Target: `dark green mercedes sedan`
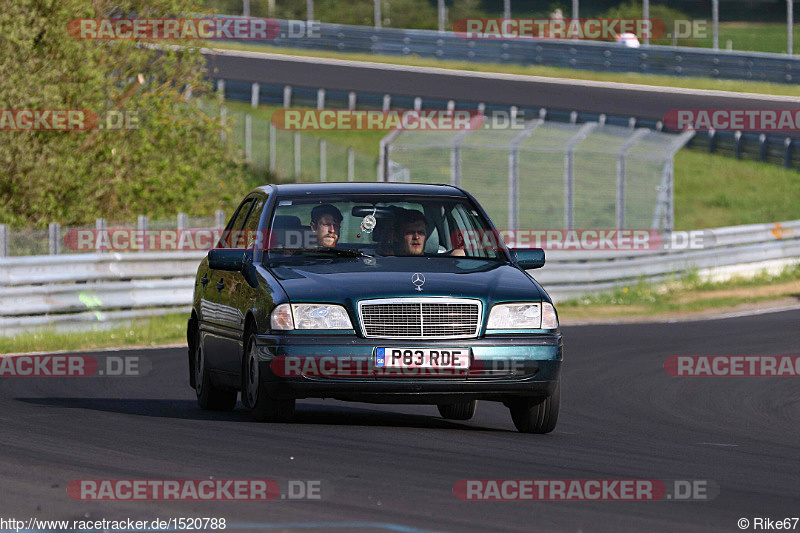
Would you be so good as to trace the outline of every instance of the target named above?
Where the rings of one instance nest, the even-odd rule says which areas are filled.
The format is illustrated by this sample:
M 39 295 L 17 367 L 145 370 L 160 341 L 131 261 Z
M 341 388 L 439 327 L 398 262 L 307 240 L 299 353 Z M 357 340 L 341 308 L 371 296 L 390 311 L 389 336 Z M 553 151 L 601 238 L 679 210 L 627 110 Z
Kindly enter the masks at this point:
M 543 249 L 508 249 L 479 203 L 467 192 L 454 186 L 395 183 L 322 183 L 262 186 L 248 194 L 237 209 L 218 242 L 198 267 L 188 331 L 190 381 L 202 409 L 233 410 L 239 392 L 243 403 L 258 421 L 284 422 L 292 419 L 297 398 L 323 398 L 380 403 L 435 404 L 444 419 L 467 420 L 473 416 L 478 400 L 504 402 L 519 432 L 548 433 L 556 427 L 560 403 L 560 370 L 563 349 L 556 311 L 547 293 L 526 271 L 544 266 Z

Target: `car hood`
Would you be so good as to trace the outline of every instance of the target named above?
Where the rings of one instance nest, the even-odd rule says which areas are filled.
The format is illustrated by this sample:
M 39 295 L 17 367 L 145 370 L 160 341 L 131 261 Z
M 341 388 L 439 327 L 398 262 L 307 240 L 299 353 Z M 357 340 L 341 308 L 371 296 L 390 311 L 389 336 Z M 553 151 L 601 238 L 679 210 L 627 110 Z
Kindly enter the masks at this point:
M 354 306 L 359 300 L 380 298 L 444 296 L 481 299 L 487 307 L 498 301 L 523 300 L 540 301 L 545 293 L 534 280 L 515 266 L 504 262 L 459 258 L 412 258 L 369 258 L 320 260 L 271 266 L 269 269 L 283 287 L 292 302 L 344 303 Z M 418 291 L 411 278 L 418 273 L 425 277 Z

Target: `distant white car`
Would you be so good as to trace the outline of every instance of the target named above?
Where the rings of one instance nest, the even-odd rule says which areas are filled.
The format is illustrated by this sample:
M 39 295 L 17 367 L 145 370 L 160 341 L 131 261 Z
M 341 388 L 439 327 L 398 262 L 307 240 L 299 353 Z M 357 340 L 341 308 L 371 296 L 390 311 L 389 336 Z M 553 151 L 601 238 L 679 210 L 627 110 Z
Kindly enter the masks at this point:
M 622 45 L 626 47 L 635 48 L 640 48 L 640 43 L 636 35 L 628 32 L 617 35 L 616 39 L 615 39 L 617 43 Z

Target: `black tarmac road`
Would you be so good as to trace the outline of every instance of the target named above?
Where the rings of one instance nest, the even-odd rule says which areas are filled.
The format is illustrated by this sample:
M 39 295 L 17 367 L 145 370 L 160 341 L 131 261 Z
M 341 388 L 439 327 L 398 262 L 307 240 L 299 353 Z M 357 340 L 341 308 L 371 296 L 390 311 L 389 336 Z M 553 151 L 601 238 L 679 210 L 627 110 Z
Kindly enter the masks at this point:
M 452 99 L 458 102 L 482 102 L 501 105 L 550 108 L 663 120 L 669 110 L 680 109 L 797 109 L 800 99 L 795 97 L 681 89 L 628 84 L 453 70 L 261 53 L 217 50 L 214 54 L 206 54 L 210 77 L 277 85 L 288 85 L 335 90 L 410 96 L 444 101 Z
M 662 365 L 669 355 L 783 355 L 800 353 L 800 310 L 741 318 L 669 324 L 566 327 L 561 420 L 554 433 L 542 436 L 517 434 L 503 405 L 481 402 L 475 418 L 467 422 L 444 421 L 433 406 L 385 406 L 321 400 L 299 401 L 295 424 L 256 424 L 242 407 L 230 413 L 201 412 L 188 385 L 185 348 L 115 352 L 114 356 L 138 356 L 153 368 L 142 377 L 46 378 L 3 377 L 0 383 L 0 518 L 86 519 L 225 517 L 229 530 L 338 531 L 644 531 L 740 531 L 737 520 L 760 518 L 781 519 L 800 515 L 800 378 L 680 378 L 668 376 Z M 460 479 L 620 479 L 709 480 L 719 486 L 719 495 L 711 501 L 594 502 L 464 502 L 453 496 L 453 485 Z M 216 502 L 76 501 L 65 490 L 71 480 L 87 479 L 214 479 L 324 480 L 327 493 L 321 501 Z

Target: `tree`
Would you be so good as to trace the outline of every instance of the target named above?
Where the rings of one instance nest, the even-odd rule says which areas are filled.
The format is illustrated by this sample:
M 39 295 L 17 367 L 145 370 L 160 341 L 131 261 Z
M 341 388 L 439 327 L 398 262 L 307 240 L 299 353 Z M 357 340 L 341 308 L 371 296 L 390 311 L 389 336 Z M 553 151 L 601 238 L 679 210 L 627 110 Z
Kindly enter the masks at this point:
M 223 128 L 218 120 L 205 114 L 198 105 L 198 98 L 210 90 L 210 83 L 204 79 L 205 62 L 195 41 L 173 43 L 192 48 L 171 49 L 162 40 L 157 48 L 132 40 L 80 40 L 67 34 L 68 21 L 81 18 L 119 17 L 126 13 L 138 17 L 180 16 L 190 9 L 184 0 L 93 0 L 18 0 L 6 3 L 0 15 L 0 80 L 0 109 L 72 110 L 79 109 L 94 111 L 104 127 L 107 119 L 127 116 L 133 129 L 94 129 L 90 131 L 0 131 L 0 222 L 42 225 L 52 220 L 68 224 L 84 223 L 101 216 L 116 220 L 130 220 L 135 214 L 146 213 L 156 217 L 171 215 L 178 211 L 206 215 L 239 199 L 245 189 L 247 171 L 240 156 L 220 141 Z

